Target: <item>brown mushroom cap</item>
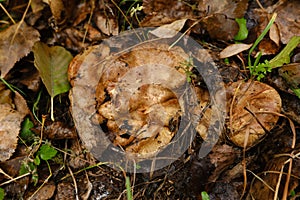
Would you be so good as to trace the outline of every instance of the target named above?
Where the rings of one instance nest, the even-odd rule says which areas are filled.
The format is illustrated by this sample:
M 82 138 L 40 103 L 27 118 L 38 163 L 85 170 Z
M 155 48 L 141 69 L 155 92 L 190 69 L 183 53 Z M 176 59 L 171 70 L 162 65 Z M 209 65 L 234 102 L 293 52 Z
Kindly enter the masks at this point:
M 277 91 L 273 88 L 267 84 L 256 81 L 251 81 L 246 82 L 240 81 L 234 83 L 227 87 L 227 107 L 229 110 L 229 121 L 227 125 L 230 131 L 228 135 L 229 139 L 238 146 L 243 147 L 246 139 L 247 143 L 246 147 L 248 148 L 258 143 L 262 139 L 266 132 L 271 130 L 277 122 L 279 116 L 273 113 L 279 113 L 281 110 L 281 99 Z
M 174 88 L 180 88 L 186 81 L 184 71 L 176 71 L 178 66 L 185 62 L 189 57 L 180 47 L 171 48 L 166 44 L 147 43 L 133 48 L 128 52 L 123 53 L 119 56 L 113 56 L 102 63 L 103 71 L 102 75 L 96 88 L 96 92 L 97 110 L 100 115 L 99 120 L 100 123 L 107 123 L 108 132 L 115 134 L 114 144 L 122 147 L 129 153 L 137 154 L 138 157 L 147 157 L 147 155 L 153 155 L 170 142 L 176 132 L 176 128 L 174 129 L 169 127 L 169 123 L 176 121 L 178 122 L 181 114 L 181 108 L 176 95 L 172 90 Z M 158 64 L 170 68 L 165 75 L 171 88 L 169 88 L 162 84 L 153 83 L 145 84 L 133 89 L 135 90 L 125 98 L 128 102 L 124 104 L 128 107 L 125 114 L 121 112 L 118 106 L 117 90 L 123 88 L 117 88 L 119 83 L 130 70 L 136 67 L 142 66 L 146 66 L 150 69 L 155 66 L 159 68 Z M 172 69 L 182 78 L 173 80 L 171 69 Z M 155 69 L 150 76 L 157 76 Z M 148 78 L 141 76 L 142 79 Z M 114 96 L 117 100 L 113 101 Z

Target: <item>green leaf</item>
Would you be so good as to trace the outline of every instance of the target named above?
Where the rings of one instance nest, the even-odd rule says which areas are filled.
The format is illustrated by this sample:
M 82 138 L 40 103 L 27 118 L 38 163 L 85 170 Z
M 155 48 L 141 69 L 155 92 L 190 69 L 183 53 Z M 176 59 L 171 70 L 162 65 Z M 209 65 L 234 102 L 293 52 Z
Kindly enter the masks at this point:
M 49 47 L 45 44 L 41 42 L 36 42 L 33 48 L 34 58 L 34 63 L 35 67 L 39 70 L 41 78 L 47 90 L 51 97 L 51 118 L 54 122 L 53 111 L 53 98 L 57 95 L 69 91 L 70 87 L 67 76 L 68 66 L 72 59 L 73 58 L 70 52 L 69 52 L 62 47 L 58 46 Z
M 293 91 L 300 100 L 300 89 L 298 88 L 294 89 L 292 89 Z
M 39 156 L 36 156 L 34 160 L 34 164 L 38 166 L 39 164 L 40 166 L 40 160 Z
M 5 196 L 5 190 L 2 188 L 0 188 L 0 200 L 3 200 Z
M 57 154 L 57 150 L 56 150 L 48 144 L 45 144 L 41 146 L 37 154 L 39 156 L 40 156 L 41 159 L 46 161 L 51 159 Z
M 206 191 L 202 191 L 201 194 L 202 200 L 210 200 L 210 198 Z
M 34 127 L 33 121 L 32 123 L 29 118 L 25 118 L 25 119 L 22 124 L 21 129 L 20 136 L 24 141 L 29 142 L 33 140 L 35 135 L 30 129 Z
M 234 36 L 234 39 L 240 41 L 246 39 L 248 35 L 248 30 L 246 25 L 246 21 L 247 22 L 245 18 L 237 18 L 234 20 L 238 23 L 239 27 L 239 33 L 238 31 L 237 35 Z
M 300 36 L 293 36 L 283 50 L 276 56 L 271 60 L 269 62 L 271 67 L 274 68 L 280 67 L 284 64 L 286 64 L 290 63 L 290 59 L 292 51 L 300 44 Z

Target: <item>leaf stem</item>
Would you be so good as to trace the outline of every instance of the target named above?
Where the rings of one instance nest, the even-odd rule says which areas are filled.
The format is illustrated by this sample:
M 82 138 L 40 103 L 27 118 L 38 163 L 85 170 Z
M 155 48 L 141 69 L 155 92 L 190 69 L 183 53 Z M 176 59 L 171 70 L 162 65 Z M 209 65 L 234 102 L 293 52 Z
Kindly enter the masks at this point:
M 53 108 L 54 108 L 53 103 L 54 105 L 54 97 L 51 97 L 51 120 L 54 121 L 55 121 L 54 117 L 54 113 Z

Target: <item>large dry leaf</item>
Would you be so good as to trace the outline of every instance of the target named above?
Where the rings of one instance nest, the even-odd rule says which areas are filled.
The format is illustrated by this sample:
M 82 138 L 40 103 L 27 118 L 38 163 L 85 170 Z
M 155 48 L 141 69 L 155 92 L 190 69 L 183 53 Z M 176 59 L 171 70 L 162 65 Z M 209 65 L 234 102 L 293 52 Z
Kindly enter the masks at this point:
M 228 110 L 232 109 L 232 113 L 230 115 L 230 120 L 227 125 L 230 130 L 229 137 L 232 142 L 243 148 L 245 140 L 247 141 L 246 147 L 250 147 L 258 143 L 263 137 L 267 131 L 271 130 L 275 125 L 279 117 L 278 115 L 272 113 L 272 112 L 279 113 L 281 110 L 281 99 L 279 95 L 275 89 L 268 85 L 257 81 L 249 81 L 247 82 L 239 81 L 234 83 L 227 88 L 228 102 Z M 245 109 L 246 107 L 250 112 Z M 255 116 L 251 115 L 254 114 Z
M 269 16 L 268 18 L 269 13 L 277 13 L 277 17 L 275 21 L 276 26 L 277 25 L 280 37 L 280 41 L 284 44 L 287 44 L 292 37 L 295 36 L 300 36 L 300 27 L 299 23 L 300 19 L 300 1 L 296 0 L 290 0 L 292 1 L 283 0 L 285 1 L 280 1 L 276 4 L 267 8 L 268 12 L 264 11 L 266 10 L 256 9 L 254 11 L 254 16 L 252 17 L 256 18 L 259 23 L 258 31 L 257 32 L 257 36 L 260 35 L 263 30 L 268 22 Z M 273 30 L 271 33 L 271 38 L 274 39 Z M 278 39 L 275 39 L 274 42 L 276 43 Z
M 109 18 L 105 15 L 104 14 L 102 15 L 99 14 L 96 19 L 96 24 L 97 26 L 102 32 L 103 33 L 107 35 L 118 35 L 119 31 L 118 21 L 117 21 L 115 16 L 113 16 Z
M 244 15 L 247 9 L 248 5 L 248 0 L 221 0 L 223 1 L 217 0 L 200 0 L 198 5 L 198 9 L 203 12 L 204 12 L 208 15 L 212 15 L 217 13 L 226 15 L 227 17 L 232 19 L 236 18 L 240 18 L 244 17 Z
M 10 90 L 5 89 L 1 87 L 0 92 L 1 99 L 0 106 L 0 139 L 1 137 L 0 144 L 0 161 L 4 161 L 10 158 L 10 156 L 14 153 L 17 146 L 18 136 L 20 128 L 21 123 L 23 119 L 29 112 L 25 101 L 22 96 L 15 92 L 15 97 L 16 98 L 12 99 L 12 95 Z
M 232 40 L 233 40 L 235 35 L 239 32 L 239 27 L 235 20 L 227 17 L 226 15 L 218 13 L 214 14 L 209 16 L 204 19 L 200 22 L 200 24 L 208 33 L 210 37 L 214 39 L 227 41 Z
M 40 40 L 39 39 L 40 35 L 38 31 L 33 28 L 26 25 L 26 23 L 22 23 L 21 26 L 18 22 L 17 24 L 11 26 L 5 30 L 1 32 L 0 33 L 0 64 L 1 76 L 3 79 L 6 75 L 18 60 L 27 55 L 31 50 L 35 42 Z M 18 25 L 19 26 L 21 27 L 17 30 Z
M 194 12 L 191 6 L 187 5 L 185 2 L 181 1 L 176 1 L 154 0 L 144 0 L 143 3 L 143 11 L 146 13 L 146 17 L 142 20 L 140 25 L 144 27 L 147 27 L 160 26 L 164 24 L 168 24 L 180 19 L 187 18 L 194 18 Z
M 278 16 L 275 22 L 278 26 L 279 31 L 280 33 L 281 41 L 283 44 L 287 44 L 292 37 L 295 36 L 300 36 L 300 1 L 296 0 L 290 0 L 292 1 L 287 1 L 282 5 L 281 5 L 275 9 L 275 12 L 277 12 Z

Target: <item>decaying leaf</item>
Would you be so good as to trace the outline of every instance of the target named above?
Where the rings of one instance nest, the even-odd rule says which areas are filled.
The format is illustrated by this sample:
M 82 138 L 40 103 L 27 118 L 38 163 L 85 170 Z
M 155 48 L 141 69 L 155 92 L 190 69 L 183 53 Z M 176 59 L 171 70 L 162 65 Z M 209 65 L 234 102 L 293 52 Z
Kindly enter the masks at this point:
M 220 52 L 220 58 L 226 58 L 237 54 L 249 49 L 252 45 L 253 44 L 247 44 L 239 43 L 237 44 L 233 44 L 228 46 Z
M 228 40 L 233 40 L 235 35 L 237 35 L 238 31 L 239 31 L 239 27 L 235 20 L 227 18 L 227 16 L 223 14 L 216 13 L 216 14 L 211 15 L 200 22 L 201 26 L 206 30 L 211 38 L 221 40 L 230 41 Z
M 45 44 L 38 41 L 34 46 L 33 50 L 35 59 L 34 60 L 35 67 L 39 70 L 41 78 L 47 90 L 51 97 L 52 105 L 53 106 L 53 99 L 56 95 L 66 92 L 70 89 L 70 85 L 68 81 L 68 77 L 67 73 L 69 64 L 73 58 L 70 52 L 69 52 L 62 47 L 57 46 L 49 47 Z M 54 121 L 53 112 L 51 112 L 51 119 Z M 52 111 L 54 110 L 52 106 Z
M 208 15 L 212 15 L 218 13 L 226 15 L 227 17 L 232 19 L 245 17 L 244 16 L 246 9 L 247 11 L 248 4 L 248 0 L 222 0 L 224 1 L 216 0 L 200 0 L 198 6 L 198 8 L 199 10 L 204 12 Z
M 292 63 L 281 67 L 278 71 L 280 76 L 284 78 L 291 88 L 299 88 L 300 84 L 300 63 Z
M 140 25 L 144 27 L 149 27 L 160 26 L 164 24 L 169 24 L 177 20 L 182 19 L 192 18 L 196 15 L 194 15 L 192 7 L 182 1 L 175 1 L 155 0 L 144 0 L 143 3 L 143 10 L 146 14 L 146 17 L 142 20 Z
M 171 24 L 167 24 L 159 27 L 152 31 L 150 31 L 152 34 L 160 38 L 171 38 L 175 36 L 183 27 L 184 26 L 187 19 L 182 19 L 172 22 Z
M 239 27 L 234 18 L 240 18 L 244 17 L 244 15 L 247 9 L 248 4 L 248 0 L 240 0 L 236 1 L 230 0 L 223 1 L 215 0 L 211 1 L 207 0 L 201 0 L 198 5 L 199 10 L 206 13 L 207 17 L 204 18 L 200 23 L 203 28 L 209 33 L 210 37 L 215 39 L 228 41 L 229 40 L 233 40 L 239 31 Z
M 281 99 L 279 95 L 275 89 L 268 85 L 260 82 L 254 81 L 242 82 L 244 81 L 239 81 L 232 84 L 227 88 L 229 116 L 230 119 L 227 125 L 230 130 L 228 136 L 232 142 L 243 148 L 245 140 L 247 141 L 246 147 L 250 147 L 258 143 L 262 139 L 266 132 L 272 129 L 275 125 L 279 117 L 279 116 L 273 113 L 279 113 L 281 110 Z
M 30 199 L 34 200 L 49 199 L 53 196 L 55 191 L 56 187 L 53 183 L 50 183 L 46 184 L 36 193 L 32 196 L 31 197 Z
M 277 13 L 277 17 L 275 21 L 276 26 L 278 27 L 278 31 L 280 36 L 280 40 L 283 44 L 287 44 L 292 37 L 295 36 L 300 36 L 300 28 L 299 24 L 300 18 L 300 2 L 296 0 L 289 1 L 285 0 L 286 1 L 280 1 L 276 4 L 267 8 L 268 12 L 264 11 L 266 10 L 256 9 L 254 11 L 255 16 L 253 17 L 258 18 L 259 24 L 259 31 L 257 31 L 257 35 L 259 35 L 267 24 L 269 18 L 268 17 L 269 13 Z M 276 44 L 278 39 L 276 39 L 277 35 L 277 30 L 272 30 L 272 32 L 270 32 L 270 37 Z
M 96 22 L 97 26 L 104 34 L 109 35 L 118 35 L 119 33 L 119 28 L 118 23 L 115 17 L 116 16 L 109 18 L 107 16 L 103 14 L 104 15 L 98 15 L 96 19 Z
M 300 167 L 300 159 L 293 159 L 293 164 L 291 167 L 291 175 L 289 182 L 286 182 L 286 174 L 288 174 L 288 168 L 289 162 L 285 162 L 289 159 L 285 156 L 278 156 L 268 161 L 268 162 L 264 172 L 258 175 L 264 182 L 255 178 L 254 179 L 253 183 L 250 188 L 249 194 L 250 198 L 255 199 L 274 199 L 274 192 L 269 188 L 276 188 L 278 184 L 280 188 L 284 188 L 285 183 L 289 185 L 288 189 L 289 192 L 294 191 L 299 187 L 299 180 L 300 179 L 296 178 L 300 176 L 299 166 Z M 284 189 L 278 189 L 278 198 L 283 199 L 283 193 Z M 287 154 L 286 155 L 290 154 L 291 150 L 286 151 L 286 149 L 283 149 L 279 152 L 282 152 L 281 155 Z M 294 152 L 299 152 L 300 146 L 296 145 Z M 284 166 L 283 175 L 281 179 L 278 177 L 282 174 L 279 174 Z M 293 195 L 289 193 L 288 196 Z
M 0 146 L 0 161 L 4 161 L 10 158 L 10 156 L 14 153 L 17 146 L 18 136 L 20 129 L 21 123 L 24 117 L 29 113 L 25 100 L 17 93 L 15 98 L 13 100 L 10 90 L 4 89 L 0 90 L 0 95 L 3 102 L 0 102 L 0 111 L 1 109 L 0 118 L 0 139 L 1 137 Z M 8 98 L 3 98 L 5 96 Z
M 18 61 L 23 57 L 27 55 L 31 50 L 35 42 L 39 41 L 39 39 L 40 35 L 38 31 L 31 27 L 27 26 L 25 22 L 24 21 L 21 25 L 18 23 L 14 25 L 11 26 L 5 30 L 1 32 L 0 33 L 0 64 L 1 76 L 3 79 L 17 61 Z M 18 30 L 16 29 L 20 26 Z

